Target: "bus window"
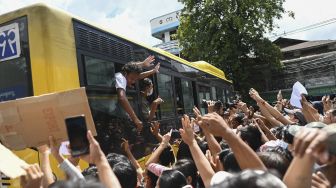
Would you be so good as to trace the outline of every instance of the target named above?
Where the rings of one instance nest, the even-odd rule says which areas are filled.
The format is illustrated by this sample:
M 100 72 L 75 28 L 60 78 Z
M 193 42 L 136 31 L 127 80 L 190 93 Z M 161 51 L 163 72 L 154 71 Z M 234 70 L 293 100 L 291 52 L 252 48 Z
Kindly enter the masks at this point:
M 27 17 L 22 17 L 11 22 L 0 25 L 0 101 L 14 100 L 15 99 L 29 96 L 33 94 L 32 89 L 32 83 L 30 75 L 29 50 L 28 36 L 27 29 Z M 4 29 L 7 27 L 11 27 L 17 24 L 17 27 L 10 29 Z M 9 40 L 13 40 L 15 43 L 10 45 Z M 20 45 L 16 46 L 16 39 Z M 21 50 L 21 54 L 14 54 L 19 52 Z M 9 53 L 13 51 L 13 54 Z M 18 32 L 18 35 L 15 33 Z
M 216 87 L 216 99 L 221 101 L 224 102 L 225 102 L 224 93 L 223 89 L 218 87 Z
M 199 86 L 199 104 L 202 104 L 202 100 L 209 100 L 211 99 L 210 94 L 210 87 L 203 86 Z M 200 109 L 203 115 L 204 114 L 207 112 L 207 109 L 206 109 L 201 106 L 200 105 Z
M 175 116 L 174 107 L 173 93 L 172 84 L 172 80 L 171 76 L 164 74 L 161 73 L 157 75 L 157 80 L 159 95 L 164 101 L 165 102 L 160 105 L 160 111 L 161 117 L 162 119 L 166 118 L 170 118 Z
M 193 109 L 194 103 L 193 92 L 192 83 L 191 81 L 183 80 L 183 78 L 181 83 L 183 96 L 184 108 L 185 113 L 193 113 Z
M 191 113 L 193 112 L 192 109 L 194 105 L 193 92 L 192 85 L 191 81 L 189 81 L 176 77 L 174 78 L 175 82 L 176 99 L 176 103 L 177 107 L 176 110 L 179 115 L 182 115 L 186 113 Z
M 183 115 L 185 113 L 184 110 L 184 106 L 183 102 L 184 100 L 182 88 L 181 83 L 181 79 L 177 77 L 174 78 L 175 82 L 175 86 L 176 98 L 176 110 L 179 115 Z
M 84 57 L 84 58 L 86 74 L 86 79 L 87 85 L 92 86 L 100 86 L 111 87 L 114 77 L 114 63 L 100 59 L 87 56 Z
M 216 95 L 216 88 L 215 87 L 211 87 L 211 96 L 212 100 L 218 100 L 217 96 Z

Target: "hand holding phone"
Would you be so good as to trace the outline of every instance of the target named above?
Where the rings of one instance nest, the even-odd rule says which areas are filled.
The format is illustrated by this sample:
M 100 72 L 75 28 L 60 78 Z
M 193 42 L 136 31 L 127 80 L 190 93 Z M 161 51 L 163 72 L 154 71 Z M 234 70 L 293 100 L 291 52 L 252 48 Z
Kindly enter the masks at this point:
M 65 119 L 66 126 L 68 135 L 68 138 L 70 143 L 71 155 L 74 157 L 76 157 L 87 154 L 90 152 L 89 146 L 89 142 L 87 138 L 87 128 L 84 114 L 79 116 L 71 117 Z

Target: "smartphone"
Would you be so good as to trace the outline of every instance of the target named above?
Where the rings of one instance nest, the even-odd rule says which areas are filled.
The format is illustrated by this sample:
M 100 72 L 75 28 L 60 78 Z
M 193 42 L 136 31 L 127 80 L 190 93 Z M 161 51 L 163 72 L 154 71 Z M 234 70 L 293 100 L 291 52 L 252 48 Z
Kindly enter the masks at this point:
M 71 117 L 66 118 L 65 120 L 67 131 L 68 137 L 70 144 L 71 154 L 73 157 L 77 157 L 89 153 L 89 142 L 87 138 L 87 128 L 84 114 L 79 116 Z

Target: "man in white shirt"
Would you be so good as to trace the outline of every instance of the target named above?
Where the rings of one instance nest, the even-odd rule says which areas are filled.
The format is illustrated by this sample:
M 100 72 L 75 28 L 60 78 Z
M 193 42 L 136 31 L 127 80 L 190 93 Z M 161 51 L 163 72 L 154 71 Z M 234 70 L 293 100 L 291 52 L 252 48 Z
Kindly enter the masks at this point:
M 143 72 L 142 68 L 147 67 L 153 66 L 154 64 L 153 63 L 155 60 L 154 56 L 150 56 L 147 58 L 142 62 L 131 62 L 124 65 L 121 72 L 115 74 L 115 77 L 116 81 L 115 86 L 117 90 L 118 101 L 125 112 L 129 119 L 133 121 L 136 126 L 138 132 L 142 131 L 143 124 L 139 119 L 132 108 L 127 98 L 126 93 L 126 87 L 128 86 L 132 86 L 138 80 L 143 79 L 151 75 L 159 72 L 160 64 L 159 62 L 152 70 L 151 70 Z

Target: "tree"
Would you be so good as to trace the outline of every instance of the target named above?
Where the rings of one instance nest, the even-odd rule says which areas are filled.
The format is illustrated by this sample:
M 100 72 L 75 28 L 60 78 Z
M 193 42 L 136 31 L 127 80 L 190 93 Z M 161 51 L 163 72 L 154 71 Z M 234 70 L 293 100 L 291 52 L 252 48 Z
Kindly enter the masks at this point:
M 265 33 L 271 32 L 276 26 L 274 21 L 281 18 L 284 13 L 288 13 L 293 17 L 293 13 L 284 10 L 283 6 L 284 0 L 178 0 L 185 5 L 180 18 L 180 25 L 178 31 L 178 37 L 182 51 L 182 55 L 191 61 L 204 60 L 222 69 L 228 78 L 233 80 L 234 86 L 243 96 L 246 95 L 249 88 L 254 87 L 261 89 L 260 87 L 268 87 L 253 82 L 253 79 L 257 76 L 255 70 L 256 65 L 261 65 L 267 68 L 266 72 L 271 69 L 279 69 L 281 54 L 279 48 L 273 44 L 265 37 Z M 267 85 L 270 78 L 266 78 L 265 84 Z M 264 75 L 270 75 L 269 73 Z

